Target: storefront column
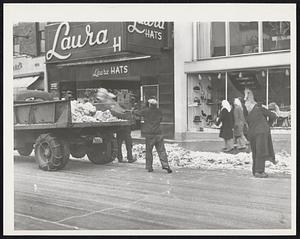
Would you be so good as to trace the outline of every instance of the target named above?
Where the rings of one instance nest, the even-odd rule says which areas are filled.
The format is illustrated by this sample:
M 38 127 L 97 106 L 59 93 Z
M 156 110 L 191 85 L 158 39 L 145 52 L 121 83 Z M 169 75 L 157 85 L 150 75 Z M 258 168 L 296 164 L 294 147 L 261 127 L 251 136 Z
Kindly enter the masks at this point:
M 192 38 L 193 47 L 192 45 L 193 49 L 192 60 L 195 61 L 197 60 L 197 22 L 193 22 L 192 27 L 192 34 L 193 40 Z
M 267 67 L 266 78 L 266 106 L 268 106 L 268 101 L 269 95 L 268 97 L 269 93 L 268 95 L 269 91 L 269 70 Z
M 225 98 L 227 101 L 227 96 L 228 88 L 227 90 L 228 87 L 228 83 L 227 85 L 228 81 L 227 82 L 228 78 L 228 75 L 226 70 L 225 75 Z
M 193 29 L 192 22 L 175 22 L 174 25 L 174 49 L 177 49 L 174 52 L 174 96 L 175 130 L 175 138 L 180 140 L 185 137 L 187 130 L 188 98 L 187 92 L 187 88 L 188 74 L 184 70 L 184 62 L 193 60 L 193 50 L 191 46 L 193 46 L 193 35 L 192 31 Z
M 263 52 L 263 30 L 262 21 L 259 21 L 258 24 L 258 52 L 261 53 Z
M 225 22 L 225 46 L 226 56 L 229 56 L 230 54 L 230 35 L 229 22 Z

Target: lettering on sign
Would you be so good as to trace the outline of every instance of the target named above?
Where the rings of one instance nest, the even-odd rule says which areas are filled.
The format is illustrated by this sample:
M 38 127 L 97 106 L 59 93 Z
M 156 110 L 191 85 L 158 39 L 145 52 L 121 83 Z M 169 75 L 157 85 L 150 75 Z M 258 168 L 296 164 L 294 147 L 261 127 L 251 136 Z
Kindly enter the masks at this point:
M 162 30 L 166 29 L 165 28 L 165 23 L 163 22 L 135 22 L 132 24 L 128 25 L 128 29 L 127 27 L 128 32 L 133 33 L 135 32 L 140 34 L 144 34 L 145 36 L 146 37 L 151 39 L 162 40 Z M 155 30 L 149 29 L 147 28 L 151 27 L 155 28 Z
M 58 83 L 51 83 L 50 86 L 51 90 L 54 90 L 58 88 Z
M 109 43 L 108 36 L 108 29 L 101 30 L 97 32 L 92 32 L 90 24 L 86 25 L 85 30 L 85 36 L 79 35 L 70 35 L 70 26 L 68 22 L 62 22 L 58 27 L 55 34 L 53 44 L 51 49 L 46 53 L 46 59 L 51 60 L 53 56 L 57 58 L 62 60 L 67 59 L 72 55 L 72 49 L 82 48 L 87 45 L 92 46 L 105 44 Z M 114 37 L 114 42 L 113 46 L 114 52 L 121 51 L 121 36 L 117 37 Z M 64 54 L 57 52 L 58 50 L 64 52 Z M 61 39 L 60 44 L 57 40 Z
M 128 65 L 120 65 L 116 66 L 112 66 L 104 68 L 96 68 L 93 74 L 93 77 L 99 77 L 107 75 L 116 75 L 127 74 L 129 72 Z
M 14 64 L 13 69 L 13 71 L 17 71 L 21 69 L 22 69 L 23 66 L 21 62 L 17 63 L 19 64 Z

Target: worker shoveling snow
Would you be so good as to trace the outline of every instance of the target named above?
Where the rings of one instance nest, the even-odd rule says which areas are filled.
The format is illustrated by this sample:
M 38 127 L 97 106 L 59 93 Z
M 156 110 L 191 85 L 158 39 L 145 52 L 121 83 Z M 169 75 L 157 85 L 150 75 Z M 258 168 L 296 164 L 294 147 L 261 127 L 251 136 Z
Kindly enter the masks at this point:
M 166 149 L 168 156 L 170 166 L 176 168 L 192 168 L 215 169 L 239 169 L 251 171 L 252 163 L 252 157 L 251 153 L 247 153 L 241 152 L 237 154 L 218 153 L 210 152 L 193 151 L 187 150 L 181 147 L 176 144 L 165 144 Z M 276 158 L 277 164 L 275 165 L 267 161 L 266 164 L 266 173 L 281 173 L 290 174 L 291 155 L 284 151 L 280 151 L 282 152 L 276 154 Z M 145 145 L 139 144 L 133 146 L 133 153 L 137 158 L 137 162 L 145 163 Z M 160 162 L 156 151 L 154 151 L 153 156 L 154 160 L 153 162 L 155 166 L 160 166 Z

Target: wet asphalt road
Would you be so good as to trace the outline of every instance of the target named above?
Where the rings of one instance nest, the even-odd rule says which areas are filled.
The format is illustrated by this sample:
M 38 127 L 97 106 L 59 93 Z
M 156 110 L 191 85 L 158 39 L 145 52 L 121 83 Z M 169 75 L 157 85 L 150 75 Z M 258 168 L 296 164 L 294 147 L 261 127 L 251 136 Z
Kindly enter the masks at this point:
M 95 165 L 86 160 L 71 160 L 63 171 L 51 172 L 46 172 L 39 170 L 32 156 L 28 157 L 18 156 L 15 152 L 14 161 L 14 180 L 15 192 L 14 196 L 15 216 L 15 230 L 78 230 L 82 229 L 91 230 L 141 230 L 202 229 L 289 229 L 291 225 L 291 202 L 290 176 L 284 175 L 271 175 L 266 179 L 253 178 L 248 171 L 228 170 L 223 171 L 196 169 L 175 169 L 172 174 L 168 174 L 160 168 L 155 168 L 153 173 L 146 172 L 142 163 L 131 164 L 114 162 L 107 165 Z

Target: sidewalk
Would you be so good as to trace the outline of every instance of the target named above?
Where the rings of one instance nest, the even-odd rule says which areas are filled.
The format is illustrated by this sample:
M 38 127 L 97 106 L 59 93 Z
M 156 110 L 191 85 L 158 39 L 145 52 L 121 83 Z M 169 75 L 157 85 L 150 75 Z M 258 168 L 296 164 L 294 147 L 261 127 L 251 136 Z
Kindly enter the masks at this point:
M 219 129 L 210 129 L 206 132 L 189 132 L 186 136 L 179 139 L 165 139 L 165 143 L 175 143 L 187 149 L 195 151 L 218 152 L 220 152 L 223 147 L 223 140 L 219 136 Z M 279 152 L 283 150 L 291 154 L 291 130 L 280 130 L 276 129 L 271 131 L 274 149 L 275 153 Z M 141 136 L 140 131 L 132 131 L 131 135 L 134 143 L 140 143 L 145 144 L 145 139 Z

